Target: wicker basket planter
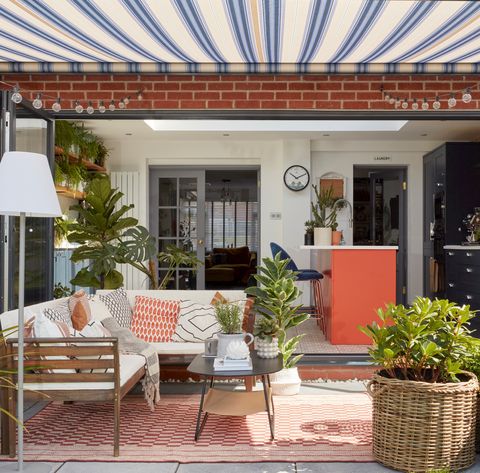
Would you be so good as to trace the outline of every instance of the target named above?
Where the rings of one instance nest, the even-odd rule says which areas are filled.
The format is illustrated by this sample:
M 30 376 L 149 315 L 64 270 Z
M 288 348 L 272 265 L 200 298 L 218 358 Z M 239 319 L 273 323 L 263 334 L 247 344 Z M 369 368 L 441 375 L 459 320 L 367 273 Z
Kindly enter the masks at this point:
M 471 466 L 475 461 L 475 437 L 478 383 L 476 376 L 466 372 L 464 382 L 454 383 L 430 383 L 386 378 L 377 373 L 366 387 L 373 400 L 373 451 L 375 459 L 388 467 L 405 472 L 422 472 L 444 468 L 454 471 Z

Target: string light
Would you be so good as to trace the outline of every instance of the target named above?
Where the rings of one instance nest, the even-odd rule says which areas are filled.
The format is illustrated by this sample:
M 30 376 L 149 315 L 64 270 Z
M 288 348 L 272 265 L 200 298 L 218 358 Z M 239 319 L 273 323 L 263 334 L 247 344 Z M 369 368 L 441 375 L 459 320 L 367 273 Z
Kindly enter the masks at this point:
M 438 95 L 432 105 L 435 110 L 437 110 L 441 108 L 441 104 L 439 100 L 439 99 Z
M 18 104 L 21 103 L 23 98 L 20 92 L 19 93 L 19 89 L 18 85 L 16 85 L 13 90 L 13 95 L 12 93 L 11 99 L 14 103 Z
M 397 97 L 395 100 L 395 107 L 398 108 L 400 107 L 401 103 L 399 98 Z
M 390 97 L 389 102 L 390 105 L 393 105 L 395 103 L 395 99 L 392 97 Z
M 419 106 L 416 97 L 413 101 L 412 106 L 411 105 L 412 110 L 418 110 Z
M 467 88 L 464 92 L 462 97 L 462 101 L 465 103 L 470 103 L 472 99 L 471 93 L 471 89 L 469 88 Z
M 59 96 L 54 103 L 53 102 L 52 109 L 53 111 L 58 113 L 59 112 L 61 111 L 61 106 L 60 102 L 61 100 Z
M 143 100 L 143 92 L 144 90 L 142 89 L 138 91 L 137 94 L 137 100 Z
M 75 102 L 75 111 L 80 114 L 81 113 L 82 113 L 84 109 L 83 107 L 77 99 Z
M 112 99 L 110 103 L 108 109 L 109 107 L 109 110 L 113 112 L 116 109 L 114 100 Z
M 41 95 L 42 94 L 38 93 L 32 104 L 35 109 L 38 109 L 42 108 L 43 103 L 41 99 Z
M 401 105 L 401 106 L 403 109 L 407 109 L 408 107 L 408 102 L 407 98 L 405 98 Z
M 99 105 L 98 109 L 99 113 L 105 113 L 106 109 L 105 104 L 104 106 L 104 102 L 102 99 L 99 103 Z
M 123 101 L 125 105 L 128 105 L 130 101 L 130 98 L 132 97 L 128 96 L 124 98 Z
M 93 105 L 91 101 L 90 102 L 89 100 L 88 105 L 86 110 L 89 115 L 93 114 L 94 113 L 94 109 Z
M 456 106 L 457 102 L 454 94 L 452 93 L 447 103 L 448 103 L 449 108 L 452 108 Z
M 424 98 L 422 105 L 422 110 L 428 110 L 429 108 L 429 104 L 426 98 Z
M 125 104 L 124 99 L 122 99 L 120 100 L 118 105 L 120 109 L 125 109 Z

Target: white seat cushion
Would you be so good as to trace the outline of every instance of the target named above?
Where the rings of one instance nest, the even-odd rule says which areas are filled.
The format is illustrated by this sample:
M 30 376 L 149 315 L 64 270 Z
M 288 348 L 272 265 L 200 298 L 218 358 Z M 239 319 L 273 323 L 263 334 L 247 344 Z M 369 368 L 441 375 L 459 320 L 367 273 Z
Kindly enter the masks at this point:
M 204 352 L 204 343 L 182 342 L 158 342 L 149 344 L 154 347 L 158 354 L 163 355 L 163 354 L 168 355 L 183 355 L 181 354 L 190 355 L 194 355 L 199 354 Z
M 106 382 L 74 382 L 70 383 L 24 383 L 25 390 L 38 390 L 42 391 L 55 390 L 90 390 L 101 389 L 105 390 L 114 388 L 114 383 Z M 120 355 L 120 385 L 124 386 L 138 370 L 145 366 L 145 358 L 140 355 Z

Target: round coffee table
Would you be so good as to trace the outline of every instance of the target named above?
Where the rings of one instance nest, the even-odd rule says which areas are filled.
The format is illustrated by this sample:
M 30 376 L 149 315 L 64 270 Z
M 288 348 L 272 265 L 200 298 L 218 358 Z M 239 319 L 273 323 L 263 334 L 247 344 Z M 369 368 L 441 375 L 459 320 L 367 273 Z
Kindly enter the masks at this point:
M 206 358 L 201 354 L 197 355 L 187 368 L 189 372 L 199 375 L 203 378 L 202 391 L 195 433 L 195 442 L 199 437 L 210 413 L 225 416 L 244 416 L 260 412 L 267 412 L 272 441 L 274 437 L 274 408 L 269 374 L 283 370 L 283 361 L 282 356 L 272 359 L 261 359 L 252 351 L 252 370 L 224 371 L 216 371 L 213 366 L 214 358 Z M 256 377 L 262 377 L 263 391 L 231 391 L 215 388 L 214 383 L 215 378 L 234 378 Z M 207 385 L 210 379 L 208 390 Z

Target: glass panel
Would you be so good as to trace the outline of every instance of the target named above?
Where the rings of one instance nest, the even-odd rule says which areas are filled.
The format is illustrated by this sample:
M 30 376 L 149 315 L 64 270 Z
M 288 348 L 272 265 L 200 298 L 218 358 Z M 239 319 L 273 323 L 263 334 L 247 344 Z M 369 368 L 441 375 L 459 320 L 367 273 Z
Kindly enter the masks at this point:
M 194 271 L 188 270 L 179 270 L 178 273 L 178 289 L 195 289 L 196 287 L 196 275 Z
M 176 206 L 177 194 L 177 178 L 158 178 L 159 198 L 159 206 Z
M 49 288 L 52 282 L 48 279 L 51 274 L 47 269 L 49 264 L 52 243 L 51 228 L 49 219 L 43 218 L 26 218 L 26 251 L 25 274 L 25 305 L 29 305 L 50 299 Z M 47 144 L 47 122 L 42 119 L 30 118 L 32 119 L 16 119 L 16 150 L 46 154 Z M 12 240 L 12 252 L 10 262 L 12 269 L 12 281 L 13 293 L 10 302 L 11 308 L 16 308 L 18 303 L 18 295 L 19 217 L 10 218 Z
M 197 228 L 197 180 L 194 178 L 179 178 L 180 183 L 179 220 L 179 231 L 180 243 L 185 250 L 192 251 L 196 248 Z
M 177 240 L 175 239 L 165 239 L 161 238 L 163 239 L 159 239 L 158 246 L 158 251 L 161 252 L 165 251 L 167 245 L 175 245 L 177 244 Z
M 176 289 L 175 278 L 175 273 L 171 276 L 168 283 L 166 287 L 166 289 Z M 158 275 L 159 273 L 159 283 L 161 283 L 166 276 L 167 275 L 167 271 L 165 270 L 159 270 Z
M 177 209 L 159 209 L 159 222 L 158 237 L 173 237 L 177 236 Z

